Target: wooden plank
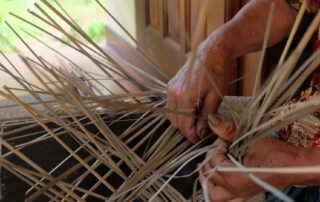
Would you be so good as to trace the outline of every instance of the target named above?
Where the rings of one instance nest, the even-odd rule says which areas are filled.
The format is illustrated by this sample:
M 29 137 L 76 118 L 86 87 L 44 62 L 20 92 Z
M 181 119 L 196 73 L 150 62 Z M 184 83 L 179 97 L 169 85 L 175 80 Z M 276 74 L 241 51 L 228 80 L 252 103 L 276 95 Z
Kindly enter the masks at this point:
M 181 19 L 183 19 L 181 22 L 180 26 L 181 36 L 181 42 L 180 42 L 182 50 L 181 51 L 185 54 L 190 51 L 191 29 L 191 0 L 182 0 L 182 2 L 180 6 L 181 8 L 182 13 L 181 14 Z
M 161 29 L 161 21 L 160 16 L 162 5 L 162 0 L 148 0 L 149 3 L 148 4 L 149 8 L 148 13 L 148 19 L 150 24 L 149 25 L 155 29 L 160 31 Z
M 191 41 L 195 38 L 197 25 L 200 14 L 201 5 L 202 1 L 195 0 L 191 0 L 190 3 L 190 33 Z M 203 35 L 202 39 L 204 40 L 205 39 L 207 35 L 205 30 L 202 30 L 203 34 Z
M 226 0 L 225 5 L 225 21 L 227 21 L 231 20 L 234 16 L 239 10 L 241 7 L 241 0 Z
M 183 54 L 181 54 L 180 47 L 179 43 L 178 43 L 172 39 L 173 38 L 168 37 L 162 40 L 159 40 L 161 37 L 160 33 L 156 30 L 150 27 L 147 30 L 147 39 L 148 49 L 154 51 L 150 52 L 152 51 L 149 52 L 155 57 L 153 58 L 158 58 L 157 63 L 161 65 L 162 69 L 165 73 L 165 74 L 171 76 L 169 77 L 173 77 L 176 73 L 179 70 L 186 60 L 186 56 Z
M 181 12 L 180 5 L 182 0 L 169 0 L 171 4 L 167 4 L 168 8 L 168 36 L 172 38 L 174 40 L 179 43 L 180 41 L 180 23 L 181 19 L 180 10 Z
M 239 63 L 237 59 L 235 59 L 231 61 L 229 67 L 228 67 L 230 70 L 229 78 L 228 78 L 231 83 L 228 85 L 227 92 L 228 95 L 238 95 L 242 94 L 239 91 L 241 82 L 234 82 L 239 76 Z M 226 22 L 232 19 L 237 12 L 238 12 L 241 7 L 241 0 L 226 0 L 225 3 L 225 22 Z
M 180 24 L 179 26 L 180 38 L 181 54 L 186 54 L 188 51 L 188 41 L 190 37 L 189 20 L 188 16 L 190 12 L 189 5 L 189 0 L 180 0 L 179 8 L 180 12 Z
M 253 53 L 247 54 L 245 56 L 241 57 L 240 62 L 241 75 L 245 78 L 242 81 L 240 93 L 243 96 L 250 96 L 252 95 L 254 83 L 257 76 L 257 68 L 259 61 L 261 53 L 262 52 L 257 52 Z
M 208 1 L 207 20 L 207 35 L 208 35 L 218 28 L 220 26 L 224 24 L 225 20 L 225 16 L 226 12 L 225 11 L 226 7 L 225 0 L 210 0 Z

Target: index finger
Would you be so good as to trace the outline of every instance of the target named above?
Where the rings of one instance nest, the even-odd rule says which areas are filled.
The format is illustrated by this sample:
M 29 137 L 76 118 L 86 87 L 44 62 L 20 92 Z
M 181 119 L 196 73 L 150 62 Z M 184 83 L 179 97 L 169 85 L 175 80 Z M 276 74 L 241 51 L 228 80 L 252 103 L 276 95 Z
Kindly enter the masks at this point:
M 197 136 L 196 127 L 196 103 L 195 105 L 192 101 L 186 102 L 186 101 L 183 96 L 179 96 L 178 99 L 178 107 L 179 113 L 177 114 L 178 122 L 178 126 L 181 131 L 184 135 L 190 142 L 194 143 L 198 142 L 200 138 Z
M 211 201 L 216 202 L 224 201 L 228 201 L 234 198 L 231 193 L 222 187 L 214 184 L 212 181 L 205 176 L 206 171 L 205 170 L 203 166 L 199 171 L 199 180 L 201 185 L 204 190 L 208 192 L 208 195 Z

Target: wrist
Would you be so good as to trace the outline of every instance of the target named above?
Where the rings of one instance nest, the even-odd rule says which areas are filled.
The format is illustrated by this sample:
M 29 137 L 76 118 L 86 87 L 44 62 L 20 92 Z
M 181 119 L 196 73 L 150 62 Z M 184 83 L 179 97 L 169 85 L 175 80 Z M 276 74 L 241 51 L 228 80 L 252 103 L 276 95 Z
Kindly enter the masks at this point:
M 290 149 L 286 155 L 285 159 L 286 159 L 285 163 L 282 164 L 278 167 L 289 167 L 293 168 L 294 167 L 298 169 L 302 167 L 307 167 L 318 166 L 319 164 L 320 152 L 316 149 L 310 149 L 295 147 L 290 145 Z M 309 186 L 316 186 L 320 185 L 320 174 L 316 173 L 308 173 L 307 171 L 303 173 L 279 174 L 278 179 L 282 181 L 281 186 L 279 187 L 284 187 L 296 185 Z
M 250 148 L 244 160 L 244 165 L 247 167 L 253 167 L 276 168 L 283 168 L 294 167 L 298 166 L 298 163 L 304 163 L 299 159 L 301 149 L 279 140 L 273 140 L 268 138 L 264 138 L 259 141 Z M 271 184 L 276 187 L 281 188 L 297 184 L 297 179 L 301 177 L 294 174 L 289 174 L 267 173 L 257 173 L 257 176 Z
M 318 148 L 314 148 L 310 149 L 301 148 L 298 155 L 297 155 L 294 166 L 297 167 L 305 167 L 320 166 L 320 152 Z M 295 178 L 292 183 L 292 185 L 299 185 L 312 186 L 316 186 L 320 185 L 320 173 L 308 173 L 307 171 L 303 174 L 296 174 Z
M 228 66 L 227 64 L 231 61 L 231 59 L 235 58 L 237 56 L 234 54 L 233 41 L 233 37 L 232 37 L 228 35 L 226 30 L 224 29 L 220 29 L 215 32 L 212 33 L 201 45 L 199 49 L 198 54 L 199 58 L 203 61 L 207 68 L 216 71 L 224 72 Z

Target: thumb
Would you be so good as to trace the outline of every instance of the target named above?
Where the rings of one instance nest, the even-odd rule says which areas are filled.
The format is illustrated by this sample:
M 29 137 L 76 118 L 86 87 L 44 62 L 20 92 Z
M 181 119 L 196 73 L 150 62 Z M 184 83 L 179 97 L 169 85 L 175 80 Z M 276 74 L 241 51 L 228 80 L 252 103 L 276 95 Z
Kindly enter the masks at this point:
M 234 140 L 236 129 L 235 125 L 230 121 L 227 120 L 215 114 L 210 113 L 208 116 L 208 119 L 209 125 L 213 132 L 217 134 L 219 137 L 220 138 L 226 141 L 231 142 Z

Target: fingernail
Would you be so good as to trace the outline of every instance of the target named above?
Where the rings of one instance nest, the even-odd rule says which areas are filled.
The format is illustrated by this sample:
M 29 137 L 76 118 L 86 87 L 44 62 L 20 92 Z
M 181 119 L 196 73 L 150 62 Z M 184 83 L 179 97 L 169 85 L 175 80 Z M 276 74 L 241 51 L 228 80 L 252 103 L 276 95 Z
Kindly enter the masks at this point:
M 201 139 L 205 137 L 209 132 L 209 130 L 205 128 L 204 128 L 200 130 L 200 132 L 199 136 Z
M 219 125 L 222 120 L 222 119 L 215 114 L 209 113 L 208 116 L 208 120 L 210 125 L 214 127 L 220 126 Z

